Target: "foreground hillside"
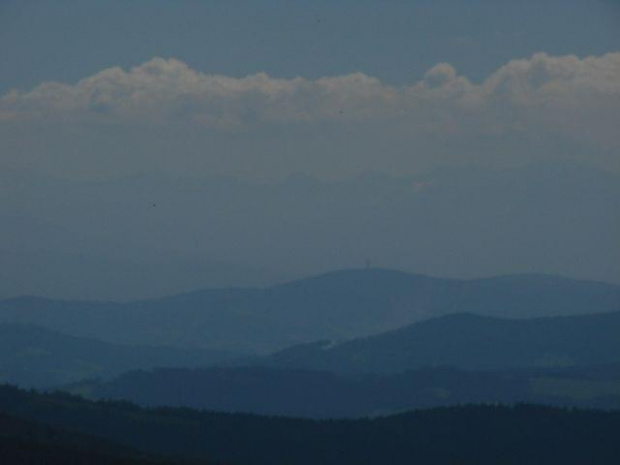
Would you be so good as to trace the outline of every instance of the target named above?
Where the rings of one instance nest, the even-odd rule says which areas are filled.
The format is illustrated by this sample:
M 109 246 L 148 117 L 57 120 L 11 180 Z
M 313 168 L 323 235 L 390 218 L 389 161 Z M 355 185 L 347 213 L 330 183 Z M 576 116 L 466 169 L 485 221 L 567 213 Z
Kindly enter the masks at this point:
M 620 362 L 620 312 L 592 315 L 514 320 L 496 318 L 467 314 L 458 314 L 432 319 L 372 337 L 361 338 L 334 345 L 327 342 L 297 346 L 262 359 L 258 363 L 273 366 L 351 373 L 396 373 L 431 366 L 449 366 L 470 369 L 495 369 L 536 368 L 608 364 Z
M 242 465 L 370 464 L 387 463 L 395 465 L 416 463 L 451 464 L 536 464 L 559 463 L 566 465 L 590 463 L 605 464 L 617 463 L 620 458 L 620 444 L 617 440 L 617 433 L 620 428 L 620 412 L 570 411 L 527 405 L 513 407 L 479 406 L 444 408 L 373 419 L 321 422 L 306 420 L 202 412 L 180 409 L 142 409 L 128 403 L 90 402 L 65 395 L 43 395 L 3 386 L 0 390 L 0 411 L 71 431 L 77 431 L 153 453 L 180 455 Z
M 394 375 L 339 375 L 331 373 L 286 369 L 255 368 L 163 369 L 130 372 L 110 381 L 86 381 L 66 388 L 72 392 L 96 399 L 128 400 L 146 406 L 164 406 L 187 407 L 226 412 L 237 412 L 315 418 L 332 418 L 374 416 L 422 408 L 479 403 L 498 403 L 511 404 L 519 402 L 553 405 L 620 409 L 620 364 L 613 366 L 517 372 L 474 372 L 443 368 L 430 368 Z
M 539 275 L 524 275 L 472 280 L 441 279 L 387 270 L 372 269 L 339 271 L 265 289 L 226 289 L 202 291 L 165 298 L 124 303 L 53 300 L 27 297 L 0 301 L 0 322 L 33 324 L 75 336 L 96 338 L 110 343 L 217 348 L 236 351 L 267 352 L 322 339 L 341 340 L 383 332 L 432 317 L 463 312 L 494 316 L 524 318 L 606 312 L 620 310 L 620 286 Z
M 115 465 L 172 465 L 186 462 L 175 459 L 174 462 L 155 457 L 147 457 L 145 453 L 84 434 L 70 432 L 32 421 L 0 413 L 0 462 L 4 465 Z

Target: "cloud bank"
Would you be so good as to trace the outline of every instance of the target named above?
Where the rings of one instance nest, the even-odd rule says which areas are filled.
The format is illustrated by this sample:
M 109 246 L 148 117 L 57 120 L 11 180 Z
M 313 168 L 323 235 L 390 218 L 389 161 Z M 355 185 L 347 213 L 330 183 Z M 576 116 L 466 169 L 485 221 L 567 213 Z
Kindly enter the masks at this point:
M 427 72 L 422 80 L 402 87 L 388 85 L 373 77 L 360 73 L 309 80 L 304 78 L 278 79 L 262 73 L 240 78 L 200 73 L 179 60 L 155 58 L 127 71 L 117 67 L 106 69 L 73 85 L 46 81 L 28 92 L 11 91 L 0 98 L 0 121 L 87 122 L 118 122 L 124 124 L 189 124 L 225 130 L 242 130 L 247 127 L 264 124 L 274 125 L 336 121 L 347 124 L 365 121 L 389 121 L 403 123 L 413 131 L 448 133 L 471 132 L 497 133 L 546 130 L 620 147 L 614 122 L 620 121 L 620 52 L 581 59 L 575 56 L 553 57 L 540 52 L 528 59 L 510 61 L 479 83 L 473 83 L 446 63 L 438 64 Z

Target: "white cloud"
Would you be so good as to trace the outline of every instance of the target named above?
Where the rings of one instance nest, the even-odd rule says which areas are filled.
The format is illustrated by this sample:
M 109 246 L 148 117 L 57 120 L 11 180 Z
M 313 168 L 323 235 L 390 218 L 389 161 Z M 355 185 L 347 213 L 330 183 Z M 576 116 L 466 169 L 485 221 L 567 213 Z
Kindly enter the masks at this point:
M 75 84 L 44 83 L 27 92 L 12 91 L 0 98 L 0 122 L 17 120 L 36 121 L 117 122 L 135 124 L 175 123 L 200 125 L 224 129 L 245 127 L 260 124 L 283 124 L 316 122 L 336 120 L 351 123 L 362 121 L 398 121 L 419 132 L 502 134 L 507 131 L 556 133 L 614 147 L 620 146 L 616 125 L 620 118 L 620 52 L 581 59 L 575 56 L 553 57 L 541 52 L 528 59 L 511 61 L 494 72 L 480 84 L 472 83 L 448 64 L 439 64 L 427 72 L 422 81 L 401 87 L 393 87 L 362 73 L 308 80 L 303 78 L 277 79 L 261 73 L 241 78 L 203 74 L 174 59 L 155 58 L 128 71 L 115 67 L 104 70 Z

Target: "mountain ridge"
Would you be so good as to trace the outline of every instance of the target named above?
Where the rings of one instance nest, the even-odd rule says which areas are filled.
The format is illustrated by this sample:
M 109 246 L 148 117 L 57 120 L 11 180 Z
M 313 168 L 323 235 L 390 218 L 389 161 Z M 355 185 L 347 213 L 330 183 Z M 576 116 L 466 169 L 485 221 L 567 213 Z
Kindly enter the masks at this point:
M 165 345 L 260 353 L 264 354 L 298 344 L 324 339 L 345 340 L 381 333 L 433 317 L 460 312 L 523 318 L 613 311 L 620 308 L 620 286 L 609 284 L 548 276 L 524 275 L 464 280 L 437 278 L 400 271 L 373 268 L 340 270 L 265 288 L 232 288 L 210 289 L 173 295 L 168 297 L 127 302 L 91 301 L 66 301 L 25 297 L 0 301 L 0 323 L 30 323 L 68 334 L 128 345 Z
M 290 347 L 256 361 L 265 365 L 351 373 L 395 373 L 430 366 L 452 366 L 464 369 L 532 368 L 550 366 L 564 366 L 615 363 L 620 361 L 620 311 L 587 315 L 544 317 L 532 319 L 512 319 L 466 313 L 451 314 L 433 318 L 380 334 L 350 340 L 335 344 L 328 341 L 324 341 Z
M 211 365 L 230 360 L 243 355 L 204 349 L 185 349 L 172 347 L 136 346 L 126 346 L 113 344 L 97 340 L 64 334 L 33 324 L 12 324 L 0 323 L 0 382 L 11 382 L 23 387 L 50 388 L 56 387 L 87 378 L 107 379 L 130 370 L 151 368 L 163 366 L 192 367 Z
M 354 418 L 379 416 L 423 408 L 469 404 L 505 404 L 530 403 L 568 407 L 620 409 L 620 363 L 609 366 L 601 366 L 510 371 L 467 371 L 449 367 L 428 367 L 396 374 L 346 374 L 290 368 L 259 367 L 243 366 L 183 369 L 175 368 L 160 368 L 127 372 L 109 381 L 83 381 L 62 388 L 67 391 L 94 400 L 110 399 L 130 401 L 146 407 L 184 407 L 212 411 L 311 418 Z
M 493 275 L 468 278 L 448 277 L 443 277 L 398 269 L 375 267 L 369 268 L 346 268 L 314 274 L 294 279 L 287 280 L 279 283 L 267 286 L 226 286 L 202 288 L 180 292 L 173 293 L 163 296 L 126 300 L 104 299 L 87 299 L 59 298 L 33 294 L 26 294 L 0 299 L 0 303 L 7 302 L 31 302 L 43 301 L 73 303 L 83 303 L 109 305 L 129 305 L 139 302 L 155 302 L 203 294 L 233 291 L 241 291 L 252 292 L 294 287 L 303 283 L 319 282 L 334 277 L 364 274 L 378 274 L 404 277 L 416 279 L 424 279 L 437 281 L 469 283 L 476 282 L 499 282 L 544 280 L 548 282 L 565 283 L 581 283 L 610 288 L 620 288 L 620 283 L 589 279 L 572 277 L 561 275 L 545 273 L 530 273 L 524 272 Z

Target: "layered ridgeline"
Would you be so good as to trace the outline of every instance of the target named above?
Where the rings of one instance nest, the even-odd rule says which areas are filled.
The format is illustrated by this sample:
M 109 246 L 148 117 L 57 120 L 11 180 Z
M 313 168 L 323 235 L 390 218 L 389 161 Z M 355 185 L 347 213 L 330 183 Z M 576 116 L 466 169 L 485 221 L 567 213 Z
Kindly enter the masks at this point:
M 71 392 L 93 399 L 129 400 L 144 406 L 163 406 L 186 407 L 225 412 L 241 412 L 258 414 L 312 418 L 337 418 L 375 416 L 423 408 L 478 403 L 504 404 L 531 403 L 569 407 L 620 409 L 620 364 L 605 366 L 509 372 L 464 371 L 451 368 L 429 368 L 392 375 L 341 375 L 332 373 L 300 370 L 239 367 L 194 369 L 170 368 L 128 372 L 110 381 L 86 381 L 65 387 Z
M 432 317 L 465 312 L 492 316 L 521 318 L 606 312 L 620 309 L 620 286 L 539 275 L 523 275 L 471 280 L 440 279 L 394 271 L 373 269 L 335 272 L 264 289 L 225 289 L 200 291 L 166 298 L 122 303 L 54 300 L 28 297 L 0 301 L 0 322 L 33 324 L 76 336 L 96 338 L 110 343 L 140 345 L 174 345 L 188 347 L 206 347 L 237 351 L 269 352 L 297 344 L 326 339 L 338 341 L 383 332 Z
M 546 407 L 524 405 L 512 407 L 490 406 L 468 406 L 436 409 L 372 419 L 321 421 L 202 412 L 185 409 L 144 409 L 128 403 L 90 402 L 63 394 L 43 395 L 0 386 L 0 413 L 71 432 L 78 432 L 154 454 L 211 460 L 218 463 L 246 465 L 369 464 L 388 463 L 394 465 L 417 463 L 480 465 L 491 464 L 561 463 L 565 465 L 592 463 L 616 463 L 620 455 L 620 444 L 617 440 L 617 432 L 620 428 L 620 412 L 586 411 L 569 411 Z
M 46 388 L 63 385 L 87 378 L 109 378 L 129 370 L 165 366 L 188 367 L 198 367 L 231 360 L 242 355 L 210 349 L 189 349 L 170 347 L 128 346 L 107 343 L 96 340 L 66 335 L 37 326 L 14 324 L 0 324 L 0 382 L 9 382 L 25 387 Z
M 263 358 L 256 362 L 263 365 L 348 373 L 394 373 L 426 367 L 441 366 L 458 367 L 464 369 L 495 370 L 602 365 L 620 363 L 620 311 L 601 314 L 512 320 L 469 314 L 457 314 L 431 319 L 378 335 L 350 340 L 340 343 L 320 342 L 292 347 Z
M 95 398 L 127 399 L 146 405 L 171 405 L 217 410 L 314 417 L 331 417 L 373 415 L 416 408 L 477 402 L 530 402 L 568 406 L 620 408 L 620 312 L 592 315 L 515 320 L 460 314 L 436 318 L 377 336 L 354 340 L 338 344 L 316 343 L 288 349 L 270 356 L 240 362 L 238 367 L 187 370 L 169 369 L 130 372 L 108 382 L 83 382 L 70 387 L 71 391 Z

